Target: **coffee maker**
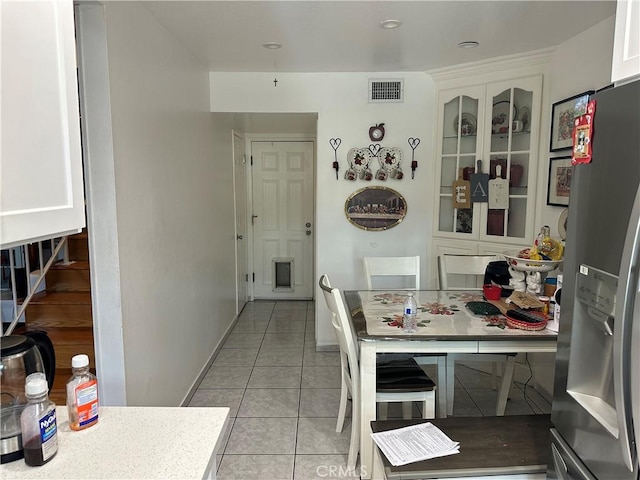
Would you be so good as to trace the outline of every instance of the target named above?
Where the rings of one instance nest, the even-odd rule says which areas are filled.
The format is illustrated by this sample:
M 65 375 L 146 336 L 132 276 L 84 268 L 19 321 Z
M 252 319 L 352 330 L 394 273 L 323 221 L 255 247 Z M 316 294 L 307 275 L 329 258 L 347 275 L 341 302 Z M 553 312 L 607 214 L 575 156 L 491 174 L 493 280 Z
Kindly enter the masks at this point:
M 25 392 L 25 382 L 28 375 L 37 372 L 45 373 L 50 391 L 52 387 L 55 373 L 55 355 L 53 345 L 45 332 L 39 331 L 33 331 L 18 335 L 12 335 L 0 337 L 1 352 L 0 375 L 0 395 L 1 399 L 0 408 L 0 463 L 4 464 L 24 457 L 23 450 L 20 419 L 21 413 L 27 403 Z

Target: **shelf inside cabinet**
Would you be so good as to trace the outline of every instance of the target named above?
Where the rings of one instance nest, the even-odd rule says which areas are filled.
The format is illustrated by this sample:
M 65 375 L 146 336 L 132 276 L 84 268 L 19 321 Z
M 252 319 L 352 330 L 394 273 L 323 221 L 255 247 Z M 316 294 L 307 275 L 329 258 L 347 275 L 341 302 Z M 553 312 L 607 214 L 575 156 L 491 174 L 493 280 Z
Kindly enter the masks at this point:
M 461 140 L 462 139 L 465 138 L 473 138 L 477 137 L 477 134 L 471 134 L 467 135 L 460 135 Z M 457 139 L 458 137 L 458 135 L 444 135 L 443 138 L 448 139 Z
M 507 138 L 509 134 L 509 131 L 505 132 L 500 132 L 502 133 L 492 132 L 491 136 L 498 138 Z M 515 136 L 527 135 L 531 133 L 530 131 L 522 131 L 520 132 L 511 132 L 512 135 Z

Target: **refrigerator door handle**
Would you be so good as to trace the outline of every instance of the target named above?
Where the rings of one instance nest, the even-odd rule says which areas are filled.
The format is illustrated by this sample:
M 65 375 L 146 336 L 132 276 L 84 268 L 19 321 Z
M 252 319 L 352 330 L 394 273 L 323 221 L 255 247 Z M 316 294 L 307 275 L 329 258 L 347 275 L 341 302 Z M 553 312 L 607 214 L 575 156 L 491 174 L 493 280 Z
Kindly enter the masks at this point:
M 614 338 L 613 346 L 614 354 L 613 374 L 616 409 L 620 443 L 625 464 L 630 471 L 634 471 L 634 465 L 636 453 L 633 445 L 631 388 L 631 341 L 633 322 L 633 317 L 639 280 L 638 270 L 640 253 L 640 187 L 636 193 L 622 255 L 620 272 L 616 296 Z

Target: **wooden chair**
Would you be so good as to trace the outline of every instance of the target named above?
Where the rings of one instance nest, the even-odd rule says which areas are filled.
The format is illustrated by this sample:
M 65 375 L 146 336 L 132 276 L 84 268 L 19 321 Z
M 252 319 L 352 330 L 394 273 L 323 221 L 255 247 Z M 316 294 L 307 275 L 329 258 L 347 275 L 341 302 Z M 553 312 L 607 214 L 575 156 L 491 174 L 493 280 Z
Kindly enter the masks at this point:
M 359 448 L 360 436 L 360 399 L 359 352 L 355 334 L 348 317 L 340 291 L 336 288 L 332 288 L 327 275 L 322 275 L 319 282 L 327 305 L 332 314 L 332 325 L 339 343 L 341 363 L 341 397 L 336 428 L 336 432 L 342 432 L 345 417 L 348 397 L 352 398 L 352 420 L 350 446 L 347 465 L 349 470 L 355 469 Z M 411 418 L 411 403 L 406 409 L 404 403 L 418 401 L 423 403 L 423 418 L 435 418 L 435 384 L 416 363 L 411 360 L 382 363 L 377 365 L 377 386 L 376 401 L 382 406 L 389 402 L 403 402 L 403 418 Z M 386 412 L 381 409 L 380 418 L 385 420 Z
M 493 255 L 469 255 L 445 254 L 438 257 L 438 276 L 441 290 L 481 290 L 487 265 L 491 262 L 502 260 L 498 257 Z M 515 354 L 447 354 L 447 414 L 453 414 L 454 390 L 454 374 L 456 361 L 476 362 L 492 362 L 493 388 L 497 389 L 497 364 L 502 362 L 505 366 L 502 381 L 499 391 L 496 409 L 496 415 L 500 416 L 504 415 L 506 404 L 513 379 L 515 364 Z
M 364 272 L 368 290 L 391 289 L 420 290 L 420 256 L 403 256 L 401 257 L 363 257 Z M 414 356 L 416 362 L 420 365 L 437 365 L 437 371 L 436 384 L 444 386 L 446 375 L 446 354 L 423 354 Z M 439 388 L 437 392 L 438 416 L 444 418 L 447 414 L 447 393 L 445 388 Z

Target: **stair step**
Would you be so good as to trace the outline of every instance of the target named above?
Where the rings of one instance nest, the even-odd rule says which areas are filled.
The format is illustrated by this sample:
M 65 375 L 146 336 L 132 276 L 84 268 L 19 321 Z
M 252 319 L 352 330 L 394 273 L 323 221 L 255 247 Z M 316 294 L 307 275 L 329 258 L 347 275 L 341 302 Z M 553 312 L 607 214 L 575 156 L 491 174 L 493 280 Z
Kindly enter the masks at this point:
M 87 354 L 89 358 L 91 368 L 95 368 L 95 359 L 93 343 L 83 344 L 79 343 L 69 344 L 57 342 L 59 343 L 52 342 L 54 345 L 54 349 L 56 356 L 56 365 L 62 368 L 71 368 L 71 360 L 73 356 L 80 354 Z
M 48 292 L 44 291 L 33 296 L 29 307 L 36 305 L 91 305 L 91 295 L 86 292 Z
M 95 369 L 95 359 L 93 333 L 93 329 L 89 327 L 77 328 L 51 327 L 39 328 L 35 328 L 29 325 L 27 330 L 45 330 L 53 345 L 56 358 L 56 368 L 71 368 L 71 360 L 74 355 L 81 354 L 87 354 L 89 357 L 90 367 Z
M 91 291 L 89 263 L 85 261 L 71 263 L 67 265 L 58 264 L 51 267 L 46 276 L 46 288 L 48 292 L 59 292 L 63 291 L 68 292 L 72 291 L 83 292 Z
M 91 300 L 91 296 L 89 292 L 41 292 L 34 296 L 25 313 L 26 322 L 29 329 L 40 328 L 47 330 L 49 328 L 76 328 L 81 327 L 91 328 L 93 324 Z
M 76 234 L 68 237 L 67 242 L 68 242 L 69 258 L 73 260 L 81 260 L 85 261 L 89 259 L 88 244 L 88 236 L 86 231 L 81 232 L 83 233 Z
M 56 368 L 53 385 L 49 394 L 50 400 L 54 402 L 58 406 L 64 406 L 66 403 L 66 385 L 67 381 L 71 378 L 72 373 L 70 368 Z
M 68 264 L 60 263 L 56 263 L 52 265 L 49 271 L 50 272 L 53 270 L 90 270 L 89 262 L 86 260 L 73 260 Z

